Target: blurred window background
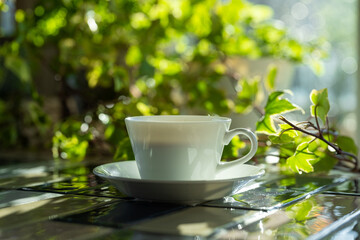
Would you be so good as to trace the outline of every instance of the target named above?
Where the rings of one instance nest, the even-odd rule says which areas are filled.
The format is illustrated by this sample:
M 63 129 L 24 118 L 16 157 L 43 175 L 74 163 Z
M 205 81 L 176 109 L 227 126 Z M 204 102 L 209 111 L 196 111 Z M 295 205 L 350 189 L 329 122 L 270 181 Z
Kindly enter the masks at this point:
M 357 87 L 357 72 L 358 68 L 357 55 L 357 14 L 358 4 L 356 0 L 302 0 L 304 1 L 290 0 L 285 1 L 279 0 L 253 0 L 252 2 L 271 6 L 274 10 L 274 18 L 278 20 L 288 28 L 293 36 L 302 41 L 310 41 L 319 37 L 324 37 L 331 45 L 328 58 L 324 60 L 322 75 L 316 75 L 308 66 L 296 66 L 293 74 L 290 88 L 294 94 L 291 99 L 308 112 L 310 103 L 309 92 L 313 89 L 317 89 L 328 88 L 331 107 L 330 112 L 333 121 L 337 121 L 340 125 L 345 134 L 355 137 L 356 131 Z

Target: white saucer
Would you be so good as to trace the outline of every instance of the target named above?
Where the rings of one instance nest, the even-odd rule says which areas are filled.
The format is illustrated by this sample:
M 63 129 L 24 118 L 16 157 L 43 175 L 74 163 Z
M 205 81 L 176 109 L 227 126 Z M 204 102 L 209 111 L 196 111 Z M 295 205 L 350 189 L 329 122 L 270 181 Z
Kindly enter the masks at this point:
M 224 170 L 216 175 L 215 179 L 211 180 L 181 181 L 169 181 L 142 179 L 139 174 L 137 166 L 135 161 L 124 161 L 105 164 L 97 167 L 93 170 L 94 174 L 108 181 L 120 191 L 131 197 L 152 201 L 169 202 L 184 204 L 194 204 L 206 201 L 217 199 L 234 194 L 240 190 L 243 186 L 266 173 L 262 168 L 255 166 L 244 164 L 234 167 L 229 170 Z

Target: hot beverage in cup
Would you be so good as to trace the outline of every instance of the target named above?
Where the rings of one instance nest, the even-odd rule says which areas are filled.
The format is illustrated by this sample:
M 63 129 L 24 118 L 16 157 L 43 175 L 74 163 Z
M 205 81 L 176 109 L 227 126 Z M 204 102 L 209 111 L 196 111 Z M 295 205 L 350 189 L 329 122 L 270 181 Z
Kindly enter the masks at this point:
M 165 116 L 145 116 L 129 117 L 125 119 L 126 126 L 128 131 L 136 162 L 142 179 L 163 180 L 209 180 L 214 178 L 217 172 L 224 168 L 228 168 L 236 164 L 243 164 L 253 157 L 257 149 L 257 140 L 255 135 L 250 131 L 243 128 L 229 129 L 231 122 L 230 118 L 210 116 L 177 115 Z M 225 163 L 221 162 L 221 158 L 224 146 L 228 144 L 235 135 L 244 135 L 250 140 L 251 146 L 249 153 L 239 159 Z

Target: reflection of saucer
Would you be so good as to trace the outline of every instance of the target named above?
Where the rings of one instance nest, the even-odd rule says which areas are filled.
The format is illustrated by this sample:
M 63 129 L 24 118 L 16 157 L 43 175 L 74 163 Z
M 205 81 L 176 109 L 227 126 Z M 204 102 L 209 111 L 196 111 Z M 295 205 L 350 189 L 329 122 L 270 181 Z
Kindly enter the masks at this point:
M 118 162 L 101 165 L 93 169 L 95 174 L 105 179 L 115 186 L 120 191 L 131 197 L 153 201 L 170 202 L 185 204 L 195 204 L 201 202 L 217 199 L 233 194 L 246 184 L 264 174 L 264 170 L 258 167 L 244 164 L 235 166 L 228 170 L 224 170 L 216 175 L 215 179 L 211 180 L 169 181 L 142 179 L 140 177 L 137 166 L 135 161 L 126 161 L 122 162 Z

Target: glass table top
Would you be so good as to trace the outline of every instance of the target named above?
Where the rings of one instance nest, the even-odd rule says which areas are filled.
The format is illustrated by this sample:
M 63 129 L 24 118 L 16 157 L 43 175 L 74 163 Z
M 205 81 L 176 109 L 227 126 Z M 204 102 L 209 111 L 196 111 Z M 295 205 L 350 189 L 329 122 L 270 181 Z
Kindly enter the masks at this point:
M 358 222 L 360 218 L 360 197 L 358 175 L 335 171 L 330 174 L 306 174 L 285 176 L 273 171 L 240 189 L 236 194 L 212 201 L 202 202 L 194 206 L 161 202 L 152 202 L 132 198 L 93 174 L 92 169 L 101 164 L 112 161 L 97 160 L 74 162 L 47 160 L 8 164 L 0 166 L 0 238 L 23 239 L 27 238 L 42 239 L 200 239 L 275 239 L 279 238 L 302 239 L 355 239 L 359 236 L 360 228 Z

